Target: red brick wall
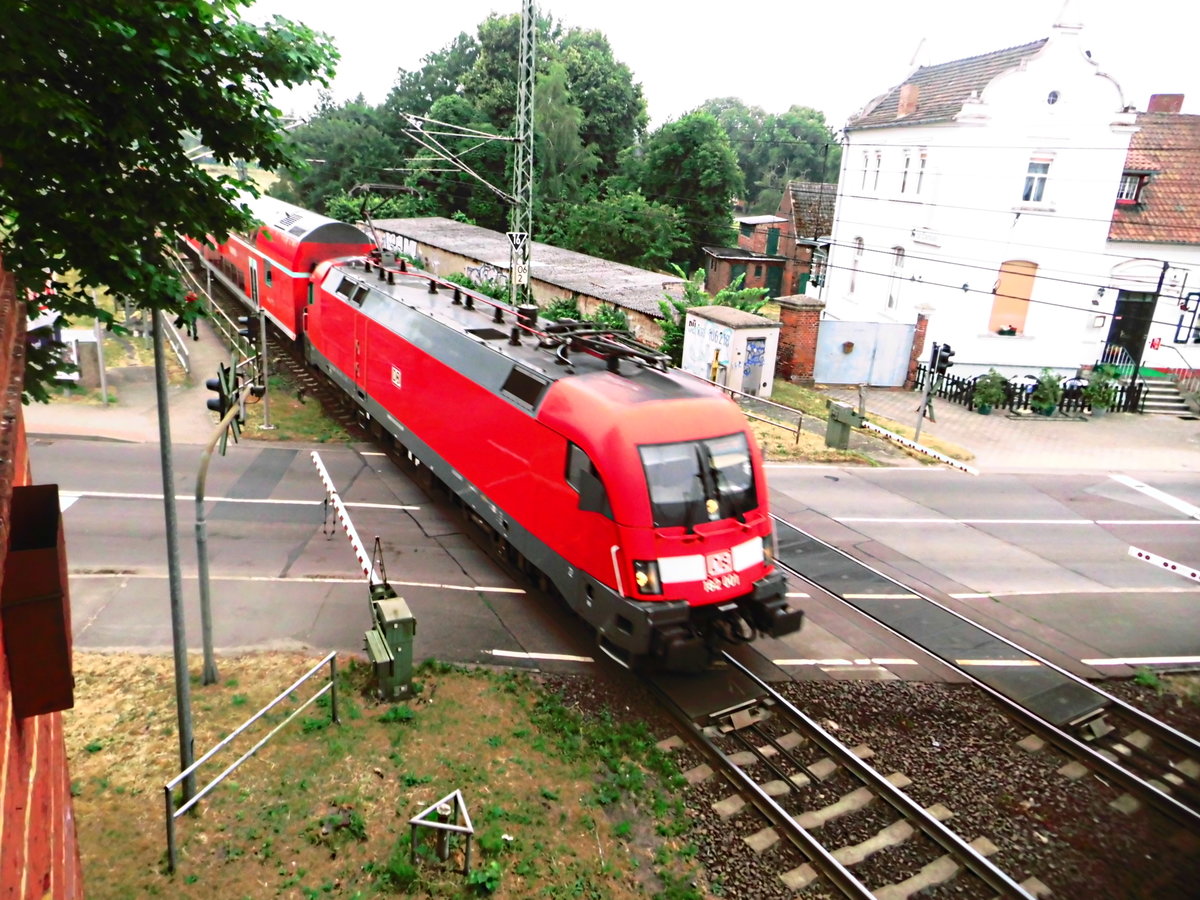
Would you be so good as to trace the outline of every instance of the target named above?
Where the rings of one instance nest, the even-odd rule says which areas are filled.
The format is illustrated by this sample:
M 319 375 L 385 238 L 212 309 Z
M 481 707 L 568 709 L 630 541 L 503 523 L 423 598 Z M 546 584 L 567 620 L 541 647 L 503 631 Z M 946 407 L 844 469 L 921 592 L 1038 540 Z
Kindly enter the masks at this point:
M 796 296 L 779 299 L 781 328 L 776 368 L 777 375 L 795 383 L 812 385 L 820 318 L 825 305 L 822 301 Z
M 0 652 L 0 899 L 5 900 L 34 900 L 84 897 L 60 712 L 20 719 L 14 716 L 6 654 Z M 24 364 L 24 303 L 18 303 L 12 276 L 4 270 L 0 258 L 0 591 L 9 541 L 8 526 L 12 487 L 31 483 L 21 407 Z M 0 648 L 4 637 L 0 620 Z
M 905 384 L 905 388 L 912 390 L 915 386 L 918 366 L 923 356 L 927 331 L 928 319 L 924 314 L 918 314 Z

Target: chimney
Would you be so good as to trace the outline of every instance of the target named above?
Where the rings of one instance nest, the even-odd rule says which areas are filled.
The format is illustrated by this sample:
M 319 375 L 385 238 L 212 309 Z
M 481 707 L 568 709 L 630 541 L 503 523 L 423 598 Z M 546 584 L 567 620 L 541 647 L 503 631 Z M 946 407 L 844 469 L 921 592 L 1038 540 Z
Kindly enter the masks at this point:
M 906 83 L 901 85 L 896 118 L 902 118 L 912 114 L 916 111 L 918 105 L 919 91 L 919 85 L 912 83 Z
M 1185 97 L 1185 94 L 1153 94 L 1150 98 L 1147 112 L 1154 113 L 1180 113 Z

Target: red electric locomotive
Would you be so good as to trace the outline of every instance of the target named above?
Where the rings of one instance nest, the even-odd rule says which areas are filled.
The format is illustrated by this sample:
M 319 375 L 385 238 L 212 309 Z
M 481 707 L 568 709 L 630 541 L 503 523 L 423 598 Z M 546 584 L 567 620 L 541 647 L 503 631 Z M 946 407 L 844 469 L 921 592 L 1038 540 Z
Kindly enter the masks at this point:
M 254 309 L 260 304 L 283 331 L 304 344 L 305 355 L 456 496 L 511 560 L 546 579 L 596 631 L 601 649 L 623 664 L 646 659 L 669 669 L 693 670 L 706 666 L 716 645 L 752 640 L 758 633 L 780 636 L 799 630 L 803 615 L 786 602 L 784 580 L 773 561 L 773 531 L 759 449 L 740 409 L 722 393 L 667 368 L 667 358 L 619 333 L 597 330 L 587 323 L 539 323 L 536 306 L 516 310 L 403 265 L 381 267 L 374 243 L 356 228 L 267 197 L 247 203 L 263 223 L 252 241 L 238 236 L 215 250 L 192 241 L 192 248 Z
M 708 664 L 714 645 L 797 631 L 803 614 L 787 606 L 783 577 L 773 564 L 773 536 L 760 453 L 742 412 L 724 394 L 667 369 L 667 358 L 617 333 L 594 330 L 588 323 L 538 323 L 536 307 L 510 309 L 423 273 L 381 267 L 366 261 L 321 264 L 314 273 L 315 289 L 304 320 L 306 356 L 437 477 L 490 529 L 509 557 L 545 576 L 575 611 L 596 628 L 601 648 L 623 664 L 646 657 L 669 669 L 694 670 Z
M 219 246 L 189 239 L 193 252 L 204 259 L 225 283 L 226 287 L 240 294 L 251 309 L 261 308 L 280 330 L 294 340 L 300 339 L 302 314 L 310 289 L 312 271 L 318 263 L 332 258 L 365 256 L 375 249 L 375 243 L 358 228 L 269 197 L 253 198 L 246 194 L 240 200 L 262 225 L 249 235 L 231 234 L 229 240 Z

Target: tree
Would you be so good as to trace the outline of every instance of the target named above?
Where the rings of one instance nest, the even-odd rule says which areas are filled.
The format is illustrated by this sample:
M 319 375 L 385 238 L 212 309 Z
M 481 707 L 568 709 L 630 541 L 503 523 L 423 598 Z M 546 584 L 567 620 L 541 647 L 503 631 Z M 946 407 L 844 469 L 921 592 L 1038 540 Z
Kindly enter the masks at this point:
M 795 105 L 782 114 L 773 115 L 756 106 L 746 106 L 737 98 L 725 97 L 707 100 L 699 109 L 715 116 L 727 134 L 737 155 L 751 212 L 762 213 L 775 212 L 788 181 L 830 182 L 836 179 L 840 163 L 840 148 L 822 113 L 812 108 Z
M 324 104 L 316 117 L 293 131 L 291 136 L 298 162 L 287 168 L 282 181 L 269 192 L 273 195 L 313 210 L 329 214 L 328 205 L 331 198 L 348 192 L 358 184 L 391 180 L 388 170 L 404 166 L 404 152 L 384 130 L 380 113 L 359 97 L 340 106 Z
M 422 58 L 422 68 L 416 71 L 398 70 L 397 79 L 384 104 L 385 111 L 392 117 L 398 117 L 404 114 L 427 115 L 434 102 L 441 98 L 458 93 L 464 77 L 472 69 L 479 54 L 479 43 L 463 31 L 443 49 L 429 54 Z
M 670 356 L 675 367 L 681 365 L 685 333 L 687 309 L 694 306 L 715 305 L 728 306 L 755 314 L 766 304 L 768 291 L 764 288 L 741 288 L 745 276 L 740 276 L 730 285 L 711 296 L 704 290 L 704 270 L 698 268 L 689 279 L 681 267 L 673 266 L 674 273 L 683 280 L 683 297 L 679 298 L 666 294 L 658 303 L 663 316 L 662 327 L 663 340 L 658 349 Z
M 220 236 L 248 221 L 245 213 L 231 203 L 240 188 L 254 189 L 233 176 L 208 174 L 184 155 L 180 135 L 187 130 L 200 136 L 220 164 L 252 159 L 273 170 L 289 160 L 279 111 L 270 102 L 269 89 L 317 80 L 327 84 L 336 55 L 328 41 L 306 27 L 277 17 L 262 27 L 243 22 L 238 13 L 250 0 L 62 0 L 53 4 L 24 2 L 6 3 L 0 73 L 7 94 L 0 110 L 0 247 L 20 289 L 42 291 L 50 272 L 58 292 L 43 299 L 57 314 L 97 316 L 110 325 L 113 317 L 95 308 L 87 289 L 103 286 L 145 308 L 178 309 L 184 294 L 177 278 L 163 263 L 163 253 L 183 236 L 210 233 Z M 26 384 L 27 398 L 46 399 L 45 372 L 33 372 Z M 74 270 L 80 280 L 73 286 L 59 274 Z
M 537 143 L 534 155 L 538 178 L 537 197 L 547 203 L 578 200 L 584 183 L 597 168 L 599 159 L 592 145 L 585 145 L 580 136 L 583 113 L 571 101 L 565 65 L 555 61 L 539 79 L 534 96 L 535 114 L 534 118 Z
M 684 224 L 678 212 L 669 205 L 650 202 L 638 193 L 612 194 L 603 199 L 583 203 L 558 205 L 541 218 L 543 230 L 539 239 L 560 247 L 641 268 L 657 271 L 663 270 L 689 247 Z
M 581 137 L 584 143 L 595 148 L 600 160 L 596 175 L 601 180 L 616 172 L 619 153 L 644 137 L 648 121 L 648 115 L 641 85 L 634 82 L 631 70 L 626 65 L 615 60 L 607 39 L 601 32 L 593 30 L 570 29 L 561 40 L 561 59 L 566 68 L 572 98 L 583 114 Z
M 637 179 L 646 198 L 674 206 L 681 214 L 689 243 L 686 257 L 692 265 L 701 265 L 704 245 L 726 246 L 733 241 L 731 203 L 742 192 L 742 175 L 728 137 L 716 119 L 710 113 L 696 112 L 661 127 L 648 138 L 644 153 L 639 161 Z

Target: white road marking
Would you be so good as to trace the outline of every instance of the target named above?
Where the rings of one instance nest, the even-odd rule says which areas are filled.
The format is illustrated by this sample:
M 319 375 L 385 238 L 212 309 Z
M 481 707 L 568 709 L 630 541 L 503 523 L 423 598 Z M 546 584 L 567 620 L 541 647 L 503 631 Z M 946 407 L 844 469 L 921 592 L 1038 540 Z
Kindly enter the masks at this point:
M 843 517 L 833 516 L 834 520 L 842 523 L 865 524 L 896 524 L 907 525 L 920 524 L 943 525 L 993 525 L 1058 526 L 1128 525 L 1145 526 L 1184 525 L 1198 525 L 1200 521 L 1179 520 L 1111 519 L 1092 520 L 1088 519 L 1030 519 L 1012 518 L 998 519 L 937 517 Z
M 839 667 L 850 668 L 870 666 L 917 665 L 915 660 L 903 658 L 891 659 L 885 658 L 857 659 L 853 660 L 836 658 L 828 659 L 813 659 L 796 658 L 792 659 L 776 659 L 771 661 L 778 666 L 797 666 Z
M 1200 656 L 1165 656 L 1163 657 L 1139 657 L 1083 659 L 1079 661 L 1084 664 L 1097 667 L 1118 666 L 1167 665 L 1193 665 L 1200 664 Z
M 375 451 L 359 451 L 359 455 L 363 456 L 382 457 L 387 455 L 386 453 Z
M 1005 659 L 956 659 L 953 664 L 964 667 L 994 667 L 998 668 L 1007 667 L 1041 667 L 1043 664 L 1035 660 Z
M 1130 545 L 1128 551 L 1129 555 L 1155 566 L 1161 569 L 1200 582 L 1200 571 Z
M 911 592 L 903 592 L 899 593 L 853 593 L 841 595 L 842 599 L 849 600 L 874 600 L 897 599 L 922 599 L 920 596 Z
M 957 600 L 984 600 L 1003 597 L 1069 596 L 1093 594 L 1160 594 L 1195 593 L 1200 589 L 1185 587 L 1146 587 L 1142 586 L 1116 587 L 1098 585 L 1087 589 L 1069 590 L 1001 590 L 988 593 L 953 593 L 946 595 Z
M 787 592 L 784 597 L 791 598 L 806 598 L 811 597 L 811 594 L 804 592 Z
M 70 492 L 59 492 L 59 504 L 60 512 L 66 511 L 71 506 L 81 497 L 78 493 Z
M 1150 486 L 1132 477 L 1116 473 L 1110 473 L 1110 477 L 1118 482 L 1144 494 L 1194 519 L 1200 519 L 1200 508 L 1165 492 Z
M 258 498 L 238 498 L 218 496 L 205 497 L 205 502 L 308 506 L 321 506 L 324 500 L 305 500 Z M 162 501 L 163 494 L 121 492 L 86 491 L 62 492 L 77 499 L 86 498 L 144 500 Z M 421 506 L 346 501 L 345 506 L 351 508 L 375 509 L 405 511 L 421 511 Z M 190 495 L 176 495 L 176 501 L 195 501 L 194 493 Z
M 212 575 L 210 580 L 217 581 L 244 582 L 264 582 L 287 584 L 321 583 L 342 584 L 366 584 L 365 577 L 346 577 L 324 576 L 302 577 L 260 576 Z M 394 587 L 428 588 L 465 592 L 516 594 L 523 595 L 527 593 L 524 589 L 494 586 L 466 585 L 397 581 L 388 581 Z M 69 577 L 76 578 L 117 579 L 154 579 L 165 580 L 168 576 L 164 574 L 149 573 L 71 572 Z M 186 574 L 182 577 L 193 579 L 197 576 Z
M 541 660 L 581 662 L 586 663 L 594 663 L 594 659 L 589 657 L 550 653 L 530 653 L 494 649 L 487 652 L 498 657 Z

